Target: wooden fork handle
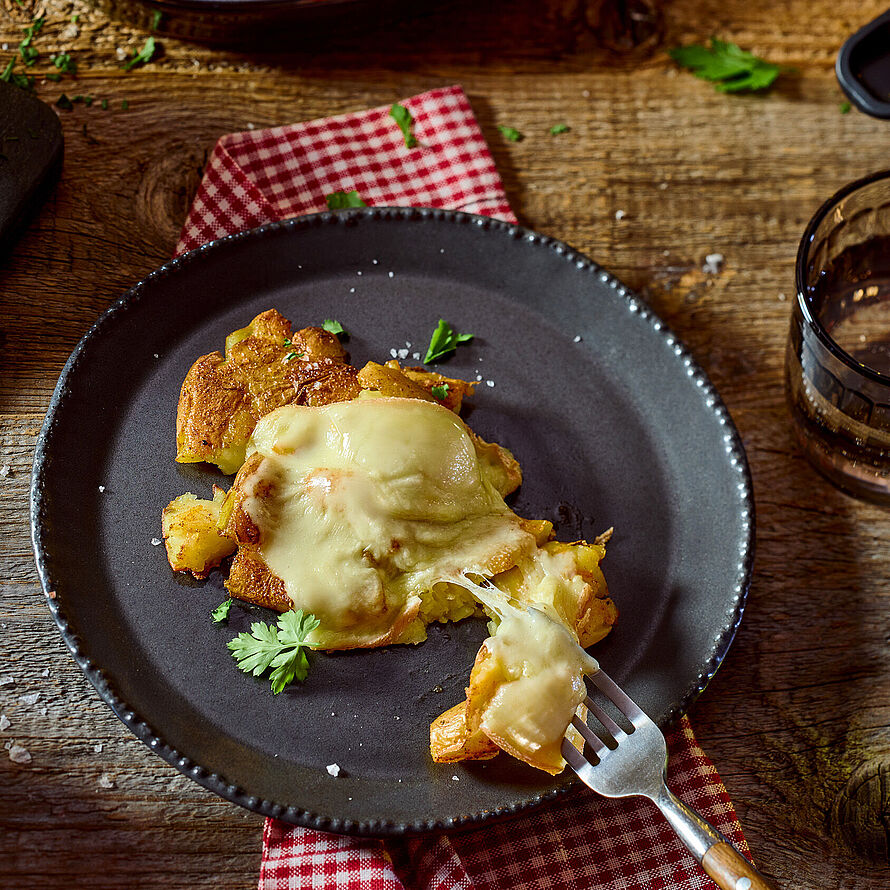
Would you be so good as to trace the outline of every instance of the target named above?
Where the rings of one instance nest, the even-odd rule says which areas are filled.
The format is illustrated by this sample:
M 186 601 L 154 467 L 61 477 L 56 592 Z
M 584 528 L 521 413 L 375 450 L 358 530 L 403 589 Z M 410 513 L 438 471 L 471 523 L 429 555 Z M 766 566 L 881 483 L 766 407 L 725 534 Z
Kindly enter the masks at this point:
M 710 847 L 702 858 L 701 865 L 710 878 L 723 890 L 776 890 L 776 886 L 753 867 L 749 861 L 726 842 L 721 841 Z

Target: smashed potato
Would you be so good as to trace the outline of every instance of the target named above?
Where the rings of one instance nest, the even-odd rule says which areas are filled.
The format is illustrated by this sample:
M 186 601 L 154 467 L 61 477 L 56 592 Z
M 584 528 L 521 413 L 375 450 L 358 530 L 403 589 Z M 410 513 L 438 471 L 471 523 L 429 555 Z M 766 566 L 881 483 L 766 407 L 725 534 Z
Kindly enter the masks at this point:
M 211 569 L 236 550 L 237 545 L 233 539 L 222 534 L 219 528 L 220 513 L 225 497 L 224 490 L 214 485 L 213 500 L 198 499 L 194 494 L 186 493 L 176 498 L 162 512 L 162 532 L 168 559 L 173 570 L 189 572 L 198 578 L 206 577 Z

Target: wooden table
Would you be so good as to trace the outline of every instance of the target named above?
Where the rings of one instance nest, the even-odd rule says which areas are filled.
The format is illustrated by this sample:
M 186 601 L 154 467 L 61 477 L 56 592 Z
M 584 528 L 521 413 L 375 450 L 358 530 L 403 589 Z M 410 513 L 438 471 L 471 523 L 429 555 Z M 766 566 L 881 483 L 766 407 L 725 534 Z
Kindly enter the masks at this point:
M 0 67 L 14 53 L 23 25 L 45 10 L 37 72 L 46 72 L 49 53 L 68 51 L 79 65 L 76 78 L 37 83 L 38 96 L 52 103 L 61 92 L 96 96 L 94 104 L 59 112 L 67 139 L 64 171 L 57 189 L 0 269 L 0 464 L 12 470 L 0 483 L 0 675 L 15 681 L 0 687 L 0 709 L 12 723 L 0 736 L 26 747 L 34 759 L 24 767 L 0 757 L 0 885 L 19 888 L 253 887 L 259 866 L 261 819 L 200 789 L 150 753 L 110 713 L 68 655 L 39 592 L 29 541 L 28 488 L 33 449 L 56 377 L 69 353 L 99 313 L 129 286 L 169 257 L 210 149 L 225 132 L 319 117 L 389 102 L 441 84 L 462 83 L 473 104 L 521 222 L 579 247 L 640 292 L 683 338 L 723 395 L 748 450 L 757 501 L 757 560 L 744 621 L 728 659 L 691 714 L 699 739 L 722 773 L 758 863 L 787 888 L 887 888 L 890 776 L 890 512 L 850 499 L 812 471 L 792 441 L 783 395 L 782 364 L 798 239 L 813 210 L 841 184 L 886 165 L 890 125 L 841 108 L 833 58 L 846 36 L 886 7 L 880 0 L 675 0 L 662 6 L 663 20 L 653 39 L 623 53 L 607 48 L 585 18 L 585 3 L 571 0 L 425 4 L 393 25 L 277 50 L 222 51 L 159 37 L 161 50 L 149 64 L 124 74 L 117 53 L 141 48 L 147 36 L 76 0 L 1 0 Z M 726 96 L 670 63 L 665 48 L 714 34 L 792 68 L 764 95 Z M 703 258 L 713 252 L 726 257 L 721 274 L 703 274 Z M 517 127 L 527 138 L 510 144 L 497 131 L 499 123 Z M 549 126 L 565 121 L 571 132 L 551 138 Z M 19 697 L 39 693 L 33 705 Z

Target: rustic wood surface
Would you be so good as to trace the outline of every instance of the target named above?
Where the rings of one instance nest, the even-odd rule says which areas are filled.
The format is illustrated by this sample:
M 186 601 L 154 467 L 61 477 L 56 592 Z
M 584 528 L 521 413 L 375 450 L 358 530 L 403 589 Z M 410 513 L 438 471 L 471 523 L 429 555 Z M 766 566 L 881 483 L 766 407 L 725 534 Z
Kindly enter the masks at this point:
M 261 819 L 200 789 L 148 752 L 106 708 L 68 655 L 40 594 L 30 547 L 27 495 L 33 447 L 56 379 L 68 354 L 99 313 L 133 283 L 169 257 L 210 148 L 226 132 L 308 119 L 393 101 L 438 85 L 461 83 L 471 99 L 521 221 L 581 248 L 639 291 L 682 337 L 723 394 L 748 450 L 757 501 L 757 561 L 744 622 L 727 661 L 692 713 L 698 737 L 722 774 L 759 865 L 786 890 L 887 888 L 890 793 L 890 512 L 850 499 L 816 476 L 793 443 L 783 397 L 782 364 L 797 244 L 805 223 L 822 200 L 850 179 L 886 166 L 890 124 L 842 111 L 833 63 L 843 39 L 887 6 L 880 0 L 679 0 L 654 6 L 662 17 L 647 40 L 643 26 L 629 46 L 599 3 L 576 0 L 415 3 L 411 16 L 325 37 L 228 52 L 159 36 L 160 51 L 150 63 L 125 74 L 119 58 L 142 46 L 148 33 L 75 0 L 0 0 L 0 68 L 14 54 L 26 23 L 45 12 L 34 73 L 47 73 L 49 54 L 68 51 L 79 67 L 57 84 L 37 78 L 37 95 L 53 103 L 61 93 L 96 96 L 94 104 L 59 112 L 66 138 L 65 169 L 55 192 L 0 265 L 0 465 L 11 468 L 0 482 L 0 709 L 9 722 L 0 737 L 31 752 L 27 765 L 0 756 L 0 885 L 18 888 L 253 887 L 259 867 Z M 725 96 L 686 73 L 676 72 L 664 49 L 716 34 L 793 69 L 763 96 Z M 703 258 L 714 251 L 726 257 L 721 274 L 703 274 Z M 499 124 L 515 125 L 527 138 L 510 144 L 496 131 Z M 571 132 L 551 138 L 548 128 L 563 120 Z

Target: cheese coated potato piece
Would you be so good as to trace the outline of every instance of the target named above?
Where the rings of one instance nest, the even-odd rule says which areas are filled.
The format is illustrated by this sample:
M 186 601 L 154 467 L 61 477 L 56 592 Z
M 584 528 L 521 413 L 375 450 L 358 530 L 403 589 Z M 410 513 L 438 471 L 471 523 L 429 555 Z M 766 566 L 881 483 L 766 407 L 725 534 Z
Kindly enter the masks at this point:
M 162 529 L 168 560 L 174 571 L 186 571 L 198 578 L 207 577 L 208 572 L 236 549 L 236 541 L 221 534 L 218 524 L 225 493 L 221 488 L 214 486 L 214 500 L 199 499 L 194 494 L 186 493 L 173 500 L 162 512 Z
M 230 334 L 227 339 L 225 358 L 218 351 L 200 357 L 189 370 L 182 386 L 177 413 L 177 463 L 191 463 L 204 461 L 215 464 L 226 474 L 235 473 L 244 461 L 247 442 L 259 418 L 284 404 L 317 405 L 352 399 L 361 391 L 356 370 L 346 363 L 346 354 L 336 336 L 320 328 L 306 328 L 292 334 L 290 322 L 273 309 L 260 314 L 246 327 Z

